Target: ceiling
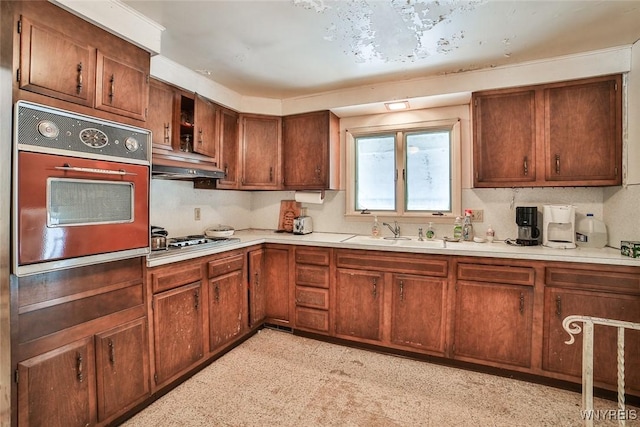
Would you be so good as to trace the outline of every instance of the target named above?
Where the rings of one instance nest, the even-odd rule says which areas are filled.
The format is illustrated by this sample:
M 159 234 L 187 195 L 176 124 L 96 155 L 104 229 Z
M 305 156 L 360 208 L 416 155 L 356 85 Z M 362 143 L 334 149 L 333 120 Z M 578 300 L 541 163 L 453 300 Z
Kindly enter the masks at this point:
M 125 0 L 123 2 L 166 28 L 162 35 L 161 55 L 197 72 L 242 95 L 281 99 L 400 80 L 474 70 L 632 44 L 640 39 L 640 0 L 628 1 L 507 1 L 485 0 L 458 1 L 388 0 L 232 0 L 185 1 Z

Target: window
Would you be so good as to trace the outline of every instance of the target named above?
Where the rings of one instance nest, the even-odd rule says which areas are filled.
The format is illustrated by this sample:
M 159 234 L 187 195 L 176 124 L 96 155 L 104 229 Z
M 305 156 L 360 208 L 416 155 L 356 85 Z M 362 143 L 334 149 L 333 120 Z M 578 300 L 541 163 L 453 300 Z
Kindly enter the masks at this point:
M 459 215 L 460 203 L 459 125 L 457 120 L 452 121 L 406 125 L 393 129 L 388 127 L 353 129 L 347 131 L 350 177 L 348 184 L 347 207 L 347 215 L 369 212 L 387 216 L 417 217 L 434 216 L 450 217 Z

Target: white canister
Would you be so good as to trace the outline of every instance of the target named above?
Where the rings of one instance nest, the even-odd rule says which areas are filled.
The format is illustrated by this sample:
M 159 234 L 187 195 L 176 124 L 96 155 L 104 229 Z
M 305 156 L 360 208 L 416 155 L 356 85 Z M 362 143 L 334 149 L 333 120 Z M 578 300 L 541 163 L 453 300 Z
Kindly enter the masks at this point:
M 576 227 L 576 237 L 575 241 L 577 245 L 581 247 L 600 248 L 604 248 L 608 242 L 608 238 L 606 226 L 602 221 L 594 218 L 593 214 L 589 213 L 579 221 Z

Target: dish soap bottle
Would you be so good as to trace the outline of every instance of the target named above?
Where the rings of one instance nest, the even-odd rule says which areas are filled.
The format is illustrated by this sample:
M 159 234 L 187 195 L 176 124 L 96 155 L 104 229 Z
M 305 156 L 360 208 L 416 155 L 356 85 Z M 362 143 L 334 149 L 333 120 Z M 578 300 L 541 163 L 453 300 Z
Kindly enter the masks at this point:
M 470 210 L 465 210 L 465 214 L 464 223 L 462 229 L 462 237 L 464 241 L 473 241 L 474 237 L 473 225 L 472 224 L 471 219 L 472 211 Z
M 371 236 L 374 238 L 379 238 L 380 236 L 381 229 L 378 221 L 377 216 L 374 216 L 374 221 L 371 230 Z
M 462 235 L 462 228 L 461 217 L 457 216 L 455 220 L 453 228 L 453 236 L 454 240 L 456 239 L 460 239 Z
M 433 227 L 433 223 L 429 221 L 426 233 L 426 236 L 427 240 L 433 240 L 435 236 L 435 230 Z

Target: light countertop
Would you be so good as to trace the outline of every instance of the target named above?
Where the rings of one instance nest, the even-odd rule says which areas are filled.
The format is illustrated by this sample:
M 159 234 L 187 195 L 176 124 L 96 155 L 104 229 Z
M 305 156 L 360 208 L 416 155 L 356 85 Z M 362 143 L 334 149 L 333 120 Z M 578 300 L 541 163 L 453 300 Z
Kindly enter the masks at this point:
M 282 233 L 271 230 L 250 229 L 236 231 L 233 237 L 241 239 L 236 242 L 205 249 L 194 247 L 153 253 L 147 257 L 147 267 L 153 267 L 219 253 L 264 243 L 286 244 L 353 249 L 448 255 L 537 260 L 550 261 L 576 262 L 613 265 L 640 266 L 640 260 L 621 255 L 619 249 L 611 248 L 596 249 L 579 247 L 575 249 L 558 249 L 541 246 L 513 246 L 501 241 L 490 243 L 462 242 L 447 242 L 443 246 L 443 241 L 439 239 L 432 241 L 418 241 L 414 235 L 410 240 L 391 240 L 351 234 L 315 232 L 305 235 L 296 235 L 289 233 Z

